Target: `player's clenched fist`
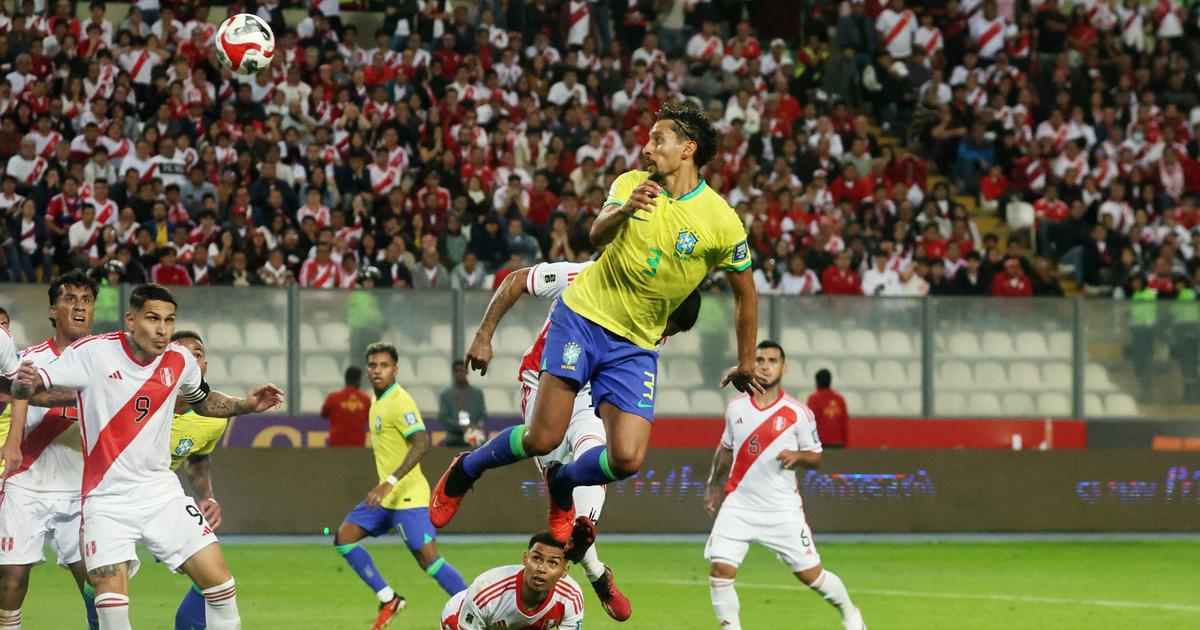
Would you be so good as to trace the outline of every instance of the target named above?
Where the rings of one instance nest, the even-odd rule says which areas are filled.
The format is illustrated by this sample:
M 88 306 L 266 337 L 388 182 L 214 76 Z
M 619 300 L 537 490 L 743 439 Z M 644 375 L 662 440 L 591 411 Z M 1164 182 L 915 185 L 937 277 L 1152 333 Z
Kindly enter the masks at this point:
M 638 211 L 641 210 L 649 212 L 653 210 L 656 205 L 656 200 L 662 191 L 661 185 L 651 180 L 647 180 L 635 188 L 630 197 L 623 206 L 623 211 L 627 216 L 631 216 Z
M 493 357 L 493 351 L 490 339 L 480 335 L 476 335 L 465 357 L 465 361 L 470 369 L 480 372 L 481 376 L 486 376 L 488 367 Z

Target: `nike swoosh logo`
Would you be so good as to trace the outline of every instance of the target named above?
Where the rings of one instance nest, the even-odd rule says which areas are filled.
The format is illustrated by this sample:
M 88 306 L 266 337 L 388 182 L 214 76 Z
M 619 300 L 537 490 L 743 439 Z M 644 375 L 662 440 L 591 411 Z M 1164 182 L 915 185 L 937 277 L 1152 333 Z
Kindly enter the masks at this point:
M 653 402 L 652 402 L 648 404 L 643 401 L 639 400 L 637 404 L 638 408 L 653 408 Z
M 634 215 L 629 217 L 630 219 L 635 220 L 641 221 L 648 222 L 648 219 Z

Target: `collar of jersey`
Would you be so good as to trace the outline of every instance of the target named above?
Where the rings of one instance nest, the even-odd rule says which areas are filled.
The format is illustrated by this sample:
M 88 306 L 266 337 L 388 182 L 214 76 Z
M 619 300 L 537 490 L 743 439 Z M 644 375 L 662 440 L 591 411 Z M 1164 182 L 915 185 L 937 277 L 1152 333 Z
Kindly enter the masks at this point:
M 398 383 L 394 383 L 386 389 L 384 393 L 376 398 L 376 400 L 381 400 L 387 396 L 391 391 L 397 387 Z
M 700 177 L 699 184 L 691 191 L 682 196 L 676 200 L 680 202 L 689 200 L 695 197 L 705 189 L 706 183 L 703 177 Z M 669 198 L 669 194 L 664 190 L 663 194 Z

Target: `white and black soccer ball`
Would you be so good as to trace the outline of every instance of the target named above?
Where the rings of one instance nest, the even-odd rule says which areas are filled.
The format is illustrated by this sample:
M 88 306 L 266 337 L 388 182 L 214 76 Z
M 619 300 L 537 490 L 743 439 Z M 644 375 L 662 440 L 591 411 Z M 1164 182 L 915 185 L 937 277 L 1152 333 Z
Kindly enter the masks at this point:
M 236 73 L 244 75 L 251 75 L 266 69 L 272 60 L 275 48 L 275 36 L 267 23 L 255 15 L 243 13 L 229 17 L 217 28 L 213 42 L 219 62 Z

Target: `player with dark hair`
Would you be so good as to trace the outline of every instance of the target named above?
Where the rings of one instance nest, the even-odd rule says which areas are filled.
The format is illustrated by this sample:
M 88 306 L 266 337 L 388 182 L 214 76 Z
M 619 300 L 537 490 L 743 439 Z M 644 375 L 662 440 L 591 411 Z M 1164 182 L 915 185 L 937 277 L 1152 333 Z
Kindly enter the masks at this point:
M 55 408 L 29 407 L 23 428 L 8 433 L 13 409 L 6 409 L 0 419 L 9 441 L 4 448 L 17 448 L 22 462 L 7 475 L 0 504 L 0 539 L 12 543 L 0 545 L 0 627 L 20 626 L 22 602 L 26 595 L 32 566 L 45 560 L 44 547 L 48 544 L 55 550 L 59 565 L 70 569 L 84 598 L 89 627 L 95 628 L 99 625 L 79 543 L 81 506 L 80 487 L 83 465 L 80 453 L 69 445 L 79 443 L 77 410 L 73 406 Z M 97 283 L 78 269 L 57 277 L 48 287 L 49 319 L 55 331 L 52 337 L 21 352 L 20 358 L 40 367 L 50 363 L 67 347 L 90 334 L 98 288 Z
M 720 628 L 740 630 L 739 601 L 734 585 L 737 571 L 751 543 L 761 543 L 777 555 L 803 584 L 809 586 L 840 612 L 845 630 L 866 630 L 861 613 L 853 603 L 841 578 L 823 568 L 802 509 L 797 471 L 816 468 L 820 465 L 822 448 L 812 410 L 784 392 L 779 385 L 788 368 L 783 348 L 773 340 L 759 343 L 755 365 L 766 384 L 764 391 L 736 397 L 726 407 L 724 432 L 715 453 L 705 496 L 705 509 L 717 518 L 705 548 L 705 557 L 710 563 L 710 597 Z
M 12 432 L 23 436 L 29 396 L 45 388 L 74 391 L 79 401 L 83 435 L 82 511 L 81 546 L 102 629 L 123 630 L 130 628 L 128 585 L 140 565 L 135 546 L 139 541 L 172 570 L 185 572 L 202 591 L 208 628 L 218 630 L 240 628 L 235 584 L 210 524 L 170 469 L 168 443 L 176 398 L 181 395 L 197 412 L 206 416 L 225 417 L 265 411 L 283 402 L 283 391 L 270 383 L 251 390 L 246 398 L 234 398 L 209 388 L 192 353 L 170 339 L 175 331 L 176 303 L 173 293 L 161 286 L 147 283 L 132 290 L 129 310 L 125 316 L 127 331 L 86 337 L 74 343 L 55 359 L 37 368 L 30 360 L 21 364 L 13 389 L 14 403 Z M 11 448 L 11 437 L 2 454 L 7 466 L 20 466 L 24 454 Z
M 594 260 L 583 263 L 562 262 L 541 264 L 520 269 L 505 278 L 489 303 L 466 356 L 471 367 L 485 375 L 493 356 L 492 339 L 502 319 L 526 293 L 553 299 L 552 308 L 558 304 L 560 297 L 582 270 L 592 265 Z M 565 464 L 581 457 L 591 449 L 605 447 L 607 439 L 603 422 L 596 414 L 589 385 L 584 384 L 576 396 L 575 404 L 565 438 L 551 453 L 534 459 L 542 470 L 552 464 Z M 606 611 L 614 620 L 625 621 L 633 614 L 629 600 L 616 586 L 611 569 L 599 560 L 594 544 L 579 561 Z M 539 369 L 549 323 L 548 319 L 524 357 L 516 378 L 521 384 L 522 415 L 527 423 L 531 421 L 537 395 Z M 699 311 L 700 293 L 694 290 L 668 319 L 664 337 L 689 330 L 694 326 Z M 599 521 L 606 493 L 602 486 L 582 486 L 575 489 L 573 495 L 577 511 L 595 522 Z
M 579 390 L 590 383 L 592 401 L 604 423 L 608 439 L 606 446 L 593 449 L 566 465 L 551 465 L 545 473 L 550 493 L 549 530 L 558 540 L 566 540 L 574 520 L 573 490 L 577 487 L 601 485 L 629 477 L 640 470 L 649 441 L 657 381 L 657 347 L 670 315 L 697 287 L 715 266 L 726 271 L 735 299 L 738 363 L 722 380 L 742 391 L 762 391 L 754 369 L 754 347 L 757 330 L 757 301 L 745 228 L 737 214 L 701 177 L 700 170 L 715 151 L 716 133 L 703 114 L 691 107 L 669 104 L 662 107 L 643 152 L 649 171 L 628 171 L 614 180 L 607 199 L 589 234 L 593 244 L 606 250 L 598 261 L 581 272 L 551 311 L 538 377 L 538 392 L 531 422 L 507 429 L 475 452 L 457 457 L 438 483 L 431 501 L 431 518 L 438 527 L 449 524 L 467 491 L 486 470 L 552 452 L 566 436 Z
M 570 556 L 579 554 L 594 536 L 594 525 L 586 518 L 580 517 L 573 527 L 573 540 L 567 544 L 560 542 L 548 531 L 531 536 L 521 564 L 499 567 L 483 573 L 467 588 L 453 596 L 442 609 L 440 629 L 445 630 L 487 630 L 493 628 L 526 628 L 580 630 L 583 624 L 584 600 L 578 584 L 569 576 Z
M 219 443 L 228 425 L 229 418 L 203 416 L 183 400 L 177 400 L 168 444 L 171 453 L 171 470 L 178 470 L 182 465 L 198 503 L 198 507 L 215 531 L 222 522 L 220 506 L 214 495 L 211 471 L 211 454 Z M 206 627 L 205 608 L 205 598 L 199 588 L 193 585 L 184 596 L 177 609 L 175 624 L 176 630 L 202 630 Z M 192 354 L 199 367 L 203 379 L 207 374 L 206 348 L 200 335 L 193 330 L 175 331 L 170 340 L 179 344 Z
M 337 551 L 379 598 L 380 609 L 372 630 L 378 630 L 386 626 L 406 605 L 406 599 L 394 591 L 379 573 L 370 554 L 358 542 L 365 538 L 381 536 L 393 530 L 397 530 L 420 567 L 450 595 L 466 589 L 466 585 L 460 573 L 441 556 L 436 541 L 436 532 L 429 519 L 429 485 L 420 468 L 420 462 L 430 450 L 430 440 L 416 402 L 396 381 L 398 352 L 392 344 L 377 342 L 369 345 L 365 352 L 367 375 L 375 392 L 367 420 L 379 482 L 347 516 L 338 529 L 333 542 Z

